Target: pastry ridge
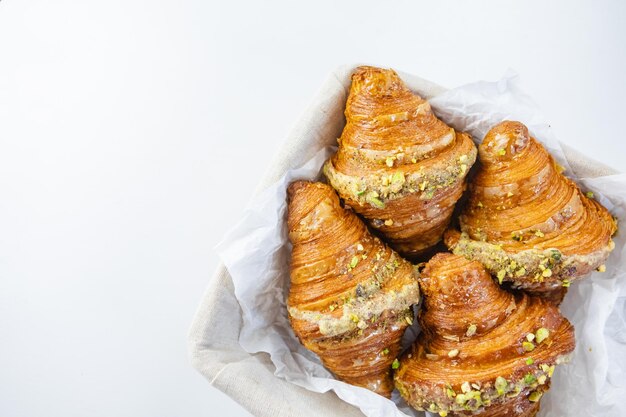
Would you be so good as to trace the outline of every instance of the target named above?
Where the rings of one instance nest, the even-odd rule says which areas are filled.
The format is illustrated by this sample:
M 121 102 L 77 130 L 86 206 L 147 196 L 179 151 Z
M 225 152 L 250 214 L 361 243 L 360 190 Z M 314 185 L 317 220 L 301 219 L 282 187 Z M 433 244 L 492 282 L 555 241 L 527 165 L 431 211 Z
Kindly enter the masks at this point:
M 412 305 L 419 303 L 419 285 L 416 279 L 417 270 L 371 234 L 363 222 L 351 211 L 342 207 L 333 189 L 325 184 L 297 180 L 288 187 L 288 221 L 289 237 L 293 247 L 291 261 L 291 285 L 287 301 L 290 322 L 296 335 L 303 345 L 318 355 L 326 367 L 340 379 L 351 384 L 367 388 L 389 398 L 393 387 L 390 367 L 400 350 L 400 341 L 405 329 L 413 322 Z
M 531 297 L 521 292 L 514 294 L 500 288 L 480 263 L 450 253 L 441 253 L 434 256 L 426 265 L 419 278 L 423 296 L 422 308 L 418 319 L 423 330 L 412 348 L 401 356 L 399 368 L 394 375 L 395 384 L 403 398 L 414 408 L 444 415 L 503 416 L 534 416 L 539 408 L 539 399 L 548 388 L 556 365 L 566 360 L 575 347 L 574 327 L 562 316 L 556 306 L 538 297 Z
M 502 282 L 510 282 L 512 286 L 560 302 L 570 282 L 586 275 L 603 264 L 614 246 L 611 238 L 617 229 L 616 221 L 599 202 L 583 193 L 573 181 L 562 175 L 562 169 L 540 143 L 530 135 L 526 126 L 519 122 L 506 121 L 492 127 L 479 147 L 479 168 L 469 187 L 469 200 L 459 219 L 460 229 L 452 227 L 445 234 L 444 241 L 452 252 L 479 261 Z
M 476 157 L 476 148 L 469 135 L 455 131 L 435 116 L 428 102 L 410 90 L 393 70 L 370 67 L 358 67 L 352 76 L 352 83 L 345 110 L 346 124 L 340 139 L 338 152 L 325 163 L 324 172 L 330 183 L 349 206 L 365 218 L 370 226 L 384 235 L 389 245 L 405 257 L 414 258 L 427 251 L 440 241 L 444 231 L 449 222 L 455 205 L 465 188 L 464 180 Z

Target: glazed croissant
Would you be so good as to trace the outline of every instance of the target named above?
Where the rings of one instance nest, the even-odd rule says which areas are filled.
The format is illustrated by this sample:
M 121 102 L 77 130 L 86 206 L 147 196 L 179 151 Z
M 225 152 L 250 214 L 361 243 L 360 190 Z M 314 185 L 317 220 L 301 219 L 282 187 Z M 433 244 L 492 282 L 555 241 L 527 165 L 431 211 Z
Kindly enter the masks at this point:
M 326 184 L 298 181 L 288 187 L 288 218 L 289 238 L 293 245 L 291 264 L 291 286 L 288 298 L 288 309 L 292 328 L 303 345 L 318 354 L 325 366 L 340 379 L 351 384 L 367 388 L 389 398 L 393 388 L 391 366 L 400 350 L 400 341 L 405 329 L 412 323 L 413 313 L 411 306 L 419 302 L 419 285 L 416 279 L 417 272 L 414 267 L 370 234 L 363 222 L 351 211 L 341 207 L 339 199 L 332 188 Z
M 476 159 L 476 148 L 469 136 L 455 131 L 434 115 L 428 102 L 411 92 L 393 70 L 370 67 L 358 67 L 352 77 L 352 84 L 345 111 L 346 125 L 340 138 L 338 152 L 324 165 L 324 172 L 330 183 L 349 206 L 364 217 L 373 228 L 381 232 L 392 247 L 405 257 L 414 258 L 439 242 L 450 219 L 455 204 L 464 190 L 464 178 Z
M 450 253 L 439 253 L 428 262 L 419 279 L 424 301 L 418 318 L 423 331 L 411 349 L 400 358 L 400 365 L 395 374 L 395 384 L 403 398 L 414 408 L 438 413 L 442 416 L 534 416 L 539 408 L 539 400 L 548 387 L 556 365 L 566 360 L 575 347 L 574 329 L 568 321 L 561 316 L 557 307 L 541 298 L 531 297 L 521 292 L 513 294 L 501 289 L 493 280 L 481 264 Z
M 479 261 L 500 281 L 511 281 L 514 288 L 521 288 L 558 302 L 571 281 L 581 277 L 597 268 L 604 269 L 603 265 L 614 245 L 610 237 L 616 232 L 616 222 L 605 208 L 592 198 L 585 196 L 575 183 L 562 175 L 559 167 L 540 143 L 530 136 L 526 127 L 518 122 L 504 121 L 490 130 L 479 148 L 480 168 L 470 187 L 470 199 L 460 219 L 460 231 L 451 229 L 446 232 L 445 242 L 454 253 Z

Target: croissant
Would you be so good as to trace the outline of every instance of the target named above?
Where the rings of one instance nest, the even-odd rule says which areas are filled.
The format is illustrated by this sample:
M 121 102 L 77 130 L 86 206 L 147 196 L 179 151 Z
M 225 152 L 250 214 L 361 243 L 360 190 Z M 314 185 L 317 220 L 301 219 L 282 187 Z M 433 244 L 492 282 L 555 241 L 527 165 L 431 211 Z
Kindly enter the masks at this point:
M 400 350 L 400 341 L 405 329 L 413 322 L 413 312 L 411 306 L 419 302 L 419 285 L 416 279 L 417 271 L 413 265 L 404 260 L 370 233 L 365 225 L 352 211 L 342 208 L 334 190 L 326 184 L 298 181 L 288 187 L 288 219 L 289 237 L 293 247 L 291 262 L 291 285 L 288 297 L 288 310 L 292 328 L 303 345 L 318 355 L 326 367 L 340 379 L 351 384 L 367 388 L 389 398 L 393 387 L 390 368 Z
M 414 344 L 400 359 L 394 378 L 395 384 L 403 398 L 414 408 L 433 412 L 443 416 L 534 416 L 539 408 L 539 400 L 548 387 L 556 365 L 566 361 L 575 347 L 574 328 L 560 313 L 556 306 L 538 297 L 532 297 L 522 292 L 514 294 L 500 288 L 480 263 L 450 253 L 439 253 L 428 262 L 419 279 L 424 301 L 418 319 L 423 331 Z
M 324 172 L 330 183 L 349 206 L 364 217 L 372 228 L 378 230 L 390 245 L 403 256 L 412 259 L 426 251 L 440 241 L 452 214 L 455 204 L 464 190 L 464 178 L 475 161 L 477 151 L 470 137 L 451 128 L 434 115 L 428 102 L 410 91 L 393 70 L 370 67 L 358 67 L 352 77 L 352 83 L 345 111 L 346 125 L 340 138 L 338 152 L 324 165 Z
M 479 149 L 480 167 L 470 186 L 469 201 L 460 218 L 460 231 L 452 228 L 446 232 L 445 242 L 453 253 L 480 261 L 501 282 L 509 280 L 514 288 L 521 288 L 559 303 L 570 282 L 583 276 L 595 269 L 604 270 L 603 264 L 614 247 L 611 237 L 617 230 L 616 222 L 606 209 L 593 199 L 592 194 L 584 195 L 576 184 L 561 174 L 561 168 L 538 141 L 530 136 L 527 127 L 518 122 L 506 121 L 490 129 Z

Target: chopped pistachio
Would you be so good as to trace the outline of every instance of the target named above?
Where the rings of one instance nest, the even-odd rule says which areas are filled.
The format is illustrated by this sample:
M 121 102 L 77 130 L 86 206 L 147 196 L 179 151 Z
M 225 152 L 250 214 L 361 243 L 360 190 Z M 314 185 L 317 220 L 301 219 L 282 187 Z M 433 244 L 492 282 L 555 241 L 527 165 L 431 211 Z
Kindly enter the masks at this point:
M 413 324 L 413 320 L 411 316 L 406 316 L 405 319 L 408 324 L 411 325 Z
M 357 250 L 359 251 L 363 251 L 364 249 L 363 245 L 359 243 L 357 246 Z
M 537 330 L 535 334 L 537 343 L 541 343 L 546 339 L 549 337 L 549 330 L 545 328 L 542 327 Z
M 334 311 L 334 310 L 336 307 L 334 304 L 332 305 L 330 305 L 329 309 L 331 312 Z
M 525 351 L 529 352 L 534 350 L 535 349 L 535 345 L 533 343 L 526 341 L 525 340 L 522 344 L 522 348 L 523 347 Z
M 526 339 L 530 342 L 531 342 L 535 339 L 535 335 L 532 333 L 530 333 L 526 335 Z
M 525 375 L 524 379 L 524 383 L 527 385 L 531 385 L 537 382 L 537 378 L 531 373 L 529 373 Z
M 474 324 L 470 324 L 466 332 L 466 336 L 469 337 L 473 336 L 476 332 L 477 330 L 477 326 Z
M 359 257 L 355 255 L 356 256 L 353 256 L 350 262 L 349 267 L 351 268 L 355 268 L 357 265 L 359 261 Z
M 541 375 L 537 378 L 537 382 L 541 385 L 545 384 L 547 380 L 547 376 L 545 375 Z
M 464 154 L 459 157 L 459 161 L 460 163 L 464 163 L 467 162 L 468 158 L 468 156 Z
M 398 171 L 393 174 L 391 181 L 394 184 L 404 184 L 405 182 L 405 177 L 403 173 Z
M 448 411 L 443 410 L 439 411 L 439 416 L 442 417 L 447 417 L 448 413 L 446 412 Z
M 543 269 L 542 276 L 545 277 L 550 277 L 552 274 L 552 270 L 548 268 L 547 267 L 544 271 Z
M 535 234 L 537 237 L 541 237 L 540 238 L 545 236 L 544 233 L 538 230 L 536 232 L 535 230 Z
M 385 220 L 384 224 L 387 226 L 392 226 L 394 222 L 392 219 L 388 219 L 386 220 Z
M 469 393 L 471 391 L 471 387 L 469 382 L 465 381 L 461 386 L 461 389 L 463 393 Z
M 462 176 L 467 170 L 467 166 L 466 164 L 461 164 L 460 166 Z
M 526 362 L 525 360 L 526 365 L 532 365 L 534 362 L 534 360 L 530 357 L 526 359 Z
M 453 349 L 448 352 L 448 357 L 453 358 L 459 355 L 459 350 L 457 349 Z
M 382 352 L 383 355 L 388 355 L 389 351 L 388 347 L 387 349 L 386 347 Z
M 506 270 L 502 269 L 503 270 L 498 271 L 497 276 L 499 284 L 502 284 L 504 278 L 506 274 Z
M 468 400 L 469 399 L 467 395 L 463 394 L 458 394 L 455 399 L 455 402 L 460 405 L 464 405 Z
M 543 372 L 548 373 L 550 366 L 546 364 L 541 364 L 540 367 Z
M 553 374 L 555 369 L 555 365 L 551 365 L 548 370 L 548 376 L 551 377 L 552 377 Z
M 357 191 L 356 194 L 357 196 L 361 196 L 362 195 L 366 192 L 367 188 L 364 189 L 360 191 Z
M 498 150 L 497 154 L 500 156 L 504 156 L 506 154 L 506 150 L 504 148 L 499 150 Z
M 556 250 L 552 250 L 551 253 L 551 258 L 557 261 L 561 260 L 562 255 L 560 251 Z
M 606 271 L 606 267 L 603 263 L 602 265 L 600 265 L 597 269 L 598 272 L 604 272 Z
M 495 387 L 498 393 L 498 395 L 502 395 L 506 392 L 505 391 L 508 386 L 508 384 L 507 380 L 503 377 L 499 375 L 496 379 L 495 383 Z
M 520 243 L 523 239 L 522 235 L 518 233 L 514 232 L 511 235 L 512 239 L 516 241 L 520 241 Z
M 507 197 L 512 197 L 514 194 L 513 193 L 509 191 L 507 194 Z
M 374 192 L 372 192 L 368 194 L 367 199 L 368 202 L 375 207 L 380 209 L 385 208 L 385 203 L 381 201 L 378 197 L 378 193 Z
M 515 275 L 518 277 L 522 276 L 526 274 L 526 269 L 523 267 L 519 268 L 521 269 L 516 270 Z
M 416 158 L 412 158 L 411 161 L 413 164 L 417 163 L 417 159 Z
M 586 196 L 591 199 L 594 199 L 594 193 L 590 191 L 586 193 Z
M 357 323 L 360 321 L 359 317 L 355 314 L 350 314 L 350 318 L 352 322 Z
M 568 288 L 566 287 L 570 287 L 571 282 L 568 280 L 566 279 L 562 281 L 562 286 Z
M 394 360 L 392 364 L 392 369 L 394 369 L 394 370 L 399 368 L 400 364 L 400 363 L 397 358 L 395 359 Z
M 482 202 L 479 201 L 477 204 L 477 207 L 482 208 L 483 206 Z
M 386 158 L 385 162 L 388 167 L 393 167 L 395 158 L 391 156 Z
M 426 180 L 422 182 L 419 185 L 419 189 L 422 191 L 424 191 L 427 186 L 429 182 L 429 181 Z
M 448 398 L 454 398 L 456 395 L 456 393 L 449 384 L 446 384 L 445 391 Z
M 533 391 L 529 396 L 529 401 L 534 402 L 538 402 L 541 398 L 543 394 L 539 391 Z

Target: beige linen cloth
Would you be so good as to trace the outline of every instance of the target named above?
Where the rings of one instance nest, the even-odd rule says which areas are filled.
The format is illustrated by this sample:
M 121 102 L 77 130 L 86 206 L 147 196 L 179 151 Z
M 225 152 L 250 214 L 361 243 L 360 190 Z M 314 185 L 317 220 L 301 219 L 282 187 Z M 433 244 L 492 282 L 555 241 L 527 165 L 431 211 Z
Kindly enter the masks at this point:
M 255 416 L 262 417 L 289 417 L 363 416 L 360 410 L 342 401 L 331 391 L 323 394 L 312 392 L 274 376 L 275 368 L 266 353 L 249 354 L 242 349 L 238 342 L 239 334 L 242 324 L 241 309 L 235 297 L 232 280 L 224 265 L 220 264 L 210 282 L 193 321 L 188 338 L 189 355 L 192 364 L 213 386 L 227 394 Z M 343 113 L 350 84 L 350 76 L 355 66 L 345 66 L 336 70 L 329 76 L 307 110 L 293 128 L 257 189 L 258 193 L 281 178 L 287 170 L 301 166 L 323 147 L 336 143 L 345 123 Z M 563 150 L 573 172 L 578 178 L 592 178 L 618 173 L 613 169 L 586 157 L 580 153 L 562 144 Z M 402 78 L 412 90 L 427 99 L 445 91 L 443 87 L 413 75 L 400 73 Z

